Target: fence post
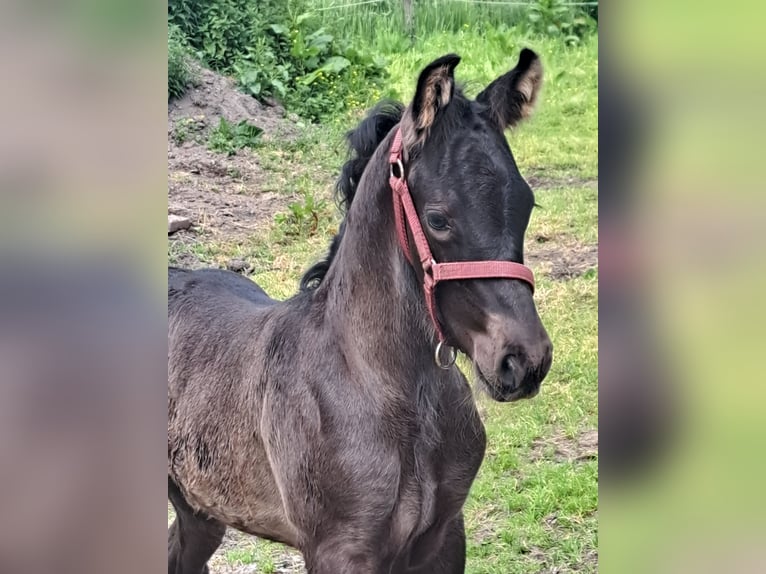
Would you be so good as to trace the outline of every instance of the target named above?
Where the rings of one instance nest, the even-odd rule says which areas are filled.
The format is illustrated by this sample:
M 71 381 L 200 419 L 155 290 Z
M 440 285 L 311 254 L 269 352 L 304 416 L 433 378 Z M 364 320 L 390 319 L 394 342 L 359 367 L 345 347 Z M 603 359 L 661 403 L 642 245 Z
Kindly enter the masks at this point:
M 406 33 L 409 35 L 411 43 L 414 43 L 415 38 L 414 27 L 414 23 L 413 0 L 403 0 L 404 19 L 405 29 Z

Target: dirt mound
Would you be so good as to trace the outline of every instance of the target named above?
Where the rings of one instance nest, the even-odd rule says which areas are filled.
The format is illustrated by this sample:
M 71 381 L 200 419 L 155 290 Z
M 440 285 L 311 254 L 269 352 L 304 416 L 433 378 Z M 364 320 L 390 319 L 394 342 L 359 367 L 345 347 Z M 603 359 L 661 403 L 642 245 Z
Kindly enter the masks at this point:
M 191 218 L 193 226 L 192 230 L 180 234 L 210 234 L 226 239 L 240 239 L 251 235 L 257 228 L 270 222 L 274 215 L 293 199 L 289 194 L 261 193 L 262 185 L 267 175 L 260 165 L 257 150 L 243 148 L 231 156 L 209 150 L 208 141 L 211 131 L 217 127 L 222 117 L 233 125 L 244 120 L 262 129 L 261 138 L 266 141 L 293 140 L 300 134 L 300 127 L 296 123 L 297 118 L 286 116 L 284 109 L 277 105 L 269 106 L 238 90 L 233 80 L 209 70 L 201 69 L 197 71 L 198 83 L 182 98 L 168 104 L 168 198 L 169 212 Z
M 276 103 L 270 106 L 265 105 L 237 88 L 233 79 L 221 75 L 210 70 L 200 69 L 196 72 L 198 83 L 181 98 L 170 103 L 168 107 L 169 135 L 178 121 L 192 117 L 201 117 L 213 120 L 212 127 L 218 124 L 218 119 L 223 117 L 230 122 L 235 123 L 246 121 L 253 123 L 262 129 L 267 138 L 291 139 L 297 135 L 299 131 L 294 122 L 288 120 L 284 109 Z

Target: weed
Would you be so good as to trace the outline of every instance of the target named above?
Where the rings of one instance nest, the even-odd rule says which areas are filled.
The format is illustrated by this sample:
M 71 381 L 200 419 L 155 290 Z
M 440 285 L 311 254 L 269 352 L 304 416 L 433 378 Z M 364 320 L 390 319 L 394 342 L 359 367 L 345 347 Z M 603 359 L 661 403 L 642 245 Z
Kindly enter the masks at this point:
M 251 148 L 256 147 L 260 136 L 263 131 L 262 129 L 243 120 L 236 124 L 229 123 L 225 118 L 221 118 L 219 124 L 215 129 L 211 131 L 208 142 L 208 148 L 213 151 L 221 153 L 225 153 L 230 156 L 235 154 L 239 150 L 246 147 Z
M 286 213 L 276 214 L 275 221 L 285 235 L 290 236 L 309 236 L 313 235 L 318 231 L 320 223 L 320 218 L 327 212 L 328 204 L 324 199 L 317 200 L 313 194 L 308 191 L 304 193 L 301 201 L 290 203 Z
M 191 140 L 200 141 L 201 133 L 205 126 L 205 121 L 204 117 L 188 117 L 180 119 L 175 123 L 171 136 L 174 142 L 179 145 Z

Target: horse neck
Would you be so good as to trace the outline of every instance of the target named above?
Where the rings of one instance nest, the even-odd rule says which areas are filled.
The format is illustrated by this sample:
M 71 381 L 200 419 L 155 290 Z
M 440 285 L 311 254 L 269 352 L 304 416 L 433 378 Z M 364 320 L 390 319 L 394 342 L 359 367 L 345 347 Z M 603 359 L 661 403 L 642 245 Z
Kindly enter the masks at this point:
M 326 316 L 331 320 L 337 336 L 346 341 L 368 364 L 389 369 L 396 367 L 412 375 L 413 369 L 433 366 L 434 330 L 427 313 L 422 289 L 412 268 L 405 258 L 397 239 L 393 207 L 393 193 L 388 183 L 389 169 L 387 158 L 391 137 L 389 136 L 379 147 L 361 178 L 356 195 L 347 215 L 345 232 L 333 265 L 322 286 L 326 291 Z

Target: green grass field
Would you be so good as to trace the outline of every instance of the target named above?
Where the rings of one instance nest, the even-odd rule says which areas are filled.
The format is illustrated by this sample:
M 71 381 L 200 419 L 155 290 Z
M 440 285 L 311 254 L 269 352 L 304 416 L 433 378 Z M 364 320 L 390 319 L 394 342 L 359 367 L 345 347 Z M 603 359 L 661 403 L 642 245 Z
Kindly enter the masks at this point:
M 390 77 L 382 94 L 405 99 L 411 97 L 418 71 L 433 58 L 451 51 L 464 57 L 455 74 L 471 96 L 496 76 L 513 66 L 521 48 L 528 45 L 541 55 L 547 78 L 535 117 L 507 137 L 523 176 L 534 183 L 537 203 L 527 236 L 527 252 L 540 254 L 536 302 L 554 345 L 554 363 L 540 393 L 534 400 L 507 405 L 476 395 L 488 432 L 488 452 L 465 508 L 469 540 L 467 573 L 476 574 L 503 574 L 545 572 L 596 572 L 597 564 L 598 463 L 597 458 L 597 275 L 596 261 L 585 273 L 563 278 L 545 272 L 545 254 L 564 259 L 570 251 L 597 245 L 598 40 L 594 35 L 575 48 L 551 39 L 525 38 L 511 29 L 476 32 L 468 28 L 424 36 L 413 50 L 385 53 Z M 332 183 L 344 158 L 343 134 L 363 112 L 363 107 L 320 127 L 306 125 L 301 136 L 289 144 L 277 141 L 263 144 L 253 152 L 279 183 L 279 192 L 303 198 L 293 205 L 292 215 L 281 214 L 247 241 L 203 240 L 193 243 L 170 243 L 169 258 L 173 262 L 183 250 L 191 250 L 205 263 L 222 266 L 234 256 L 254 265 L 250 276 L 276 298 L 294 294 L 301 272 L 324 252 L 339 221 L 332 202 Z M 278 546 L 252 539 L 223 551 L 218 564 L 255 564 L 258 572 L 279 572 L 284 550 Z

